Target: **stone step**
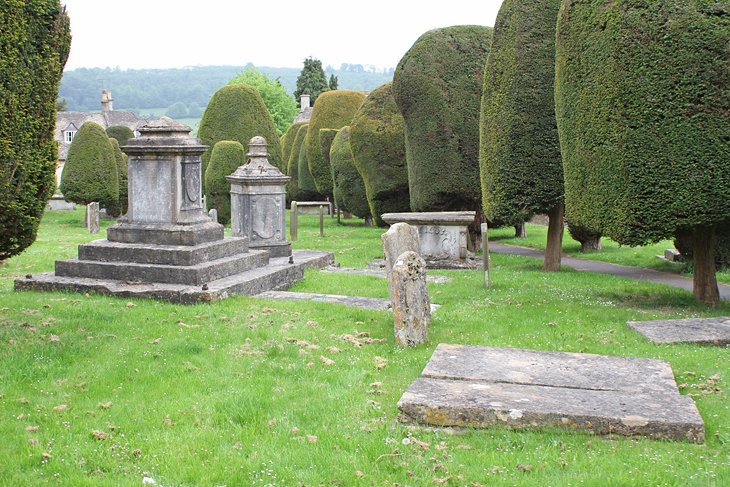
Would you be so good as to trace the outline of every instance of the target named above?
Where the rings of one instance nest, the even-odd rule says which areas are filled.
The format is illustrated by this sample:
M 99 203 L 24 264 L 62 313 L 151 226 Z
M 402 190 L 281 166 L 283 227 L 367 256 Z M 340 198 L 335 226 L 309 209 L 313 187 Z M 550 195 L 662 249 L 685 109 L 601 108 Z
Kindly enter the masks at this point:
M 123 280 L 60 276 L 53 273 L 44 273 L 18 279 L 14 283 L 15 290 L 76 292 L 105 294 L 127 298 L 144 298 L 159 299 L 182 304 L 190 304 L 215 301 L 236 294 L 254 295 L 273 289 L 284 289 L 303 278 L 305 269 L 324 267 L 333 263 L 333 255 L 327 252 L 300 250 L 294 250 L 293 255 L 294 264 L 290 264 L 287 257 L 271 259 L 268 265 L 208 282 L 206 291 L 202 287 L 182 284 L 139 282 L 132 282 Z
M 135 244 L 108 241 L 110 240 L 105 239 L 79 245 L 78 252 L 78 260 L 106 262 L 131 262 L 143 264 L 154 264 L 180 266 L 190 266 L 248 252 L 248 239 L 242 238 L 229 237 L 218 241 L 200 244 L 195 246 L 177 245 Z
M 252 269 L 264 266 L 268 263 L 269 255 L 268 251 L 249 251 L 249 252 L 189 266 L 183 266 L 121 262 L 105 262 L 75 259 L 56 261 L 56 276 L 101 279 L 135 282 L 162 283 L 199 285 Z

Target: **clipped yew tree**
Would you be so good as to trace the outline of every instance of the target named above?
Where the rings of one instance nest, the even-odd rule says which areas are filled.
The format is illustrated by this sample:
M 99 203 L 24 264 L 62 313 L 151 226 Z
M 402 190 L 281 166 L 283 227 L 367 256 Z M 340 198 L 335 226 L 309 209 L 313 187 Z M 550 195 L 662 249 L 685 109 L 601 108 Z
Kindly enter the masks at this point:
M 354 163 L 350 142 L 350 126 L 345 126 L 338 131 L 331 145 L 330 160 L 332 166 L 334 181 L 334 196 L 337 207 L 367 221 L 368 223 L 372 222 L 364 182 Z
M 365 95 L 359 92 L 348 90 L 332 90 L 321 93 L 314 104 L 305 141 L 306 152 L 310 170 L 315 182 L 317 191 L 327 197 L 333 197 L 333 185 L 331 168 L 323 153 L 319 138 L 321 129 L 326 128 L 337 129 L 350 124 L 354 115 L 365 99 Z
M 19 254 L 35 241 L 38 227 L 47 201 L 52 195 L 56 187 L 55 171 L 57 156 L 57 145 L 53 137 L 59 84 L 70 47 L 69 18 L 58 0 L 38 0 L 33 2 L 12 1 L 0 3 L 0 102 L 0 261 Z
M 330 158 L 330 152 L 333 141 L 339 130 L 340 129 L 320 129 L 319 139 L 321 151 L 326 162 L 329 165 L 332 172 L 333 184 L 334 185 L 334 173 L 332 169 Z M 334 193 L 334 186 L 333 190 Z
M 299 129 L 305 122 L 298 122 L 291 125 L 280 139 L 281 155 L 281 159 L 283 163 L 284 168 L 282 170 L 285 174 L 288 170 L 288 162 L 297 133 Z
M 111 126 L 106 129 L 106 132 L 109 137 L 118 140 L 119 146 L 123 146 L 127 145 L 129 139 L 134 138 L 134 133 L 129 127 L 125 126 Z
M 67 156 L 62 175 L 60 189 L 64 196 L 65 200 L 84 205 L 94 202 L 99 202 L 100 206 L 113 211 L 119 204 L 119 181 L 118 170 L 113 147 L 103 128 L 94 122 L 86 122 L 78 130 L 68 150 Z
M 386 83 L 371 92 L 353 118 L 350 128 L 350 142 L 354 164 L 364 182 L 368 204 L 375 223 L 381 227 L 387 226 L 380 216 L 385 213 L 410 211 L 410 205 L 407 167 L 406 162 L 403 118 L 399 111 L 392 94 L 392 83 Z
M 305 140 L 308 128 L 308 124 L 304 122 L 296 131 L 294 135 L 294 140 L 287 164 L 287 175 L 291 178 L 286 185 L 286 193 L 288 201 L 293 201 L 299 199 L 299 186 L 298 182 L 299 176 L 299 172 L 298 168 L 300 151 L 304 151 L 304 140 Z
M 730 39 L 730 18 L 726 2 L 645 0 L 563 2 L 558 18 L 555 102 L 565 174 L 565 196 L 568 217 L 625 245 L 642 245 L 689 232 L 693 234 L 694 294 L 697 299 L 713 306 L 719 302 L 714 257 L 716 226 L 730 218 L 730 144 L 728 110 L 730 106 L 730 57 L 726 54 Z
M 318 191 L 315 182 L 309 168 L 307 153 L 304 149 L 304 144 L 300 148 L 298 155 L 298 194 L 297 198 L 302 201 L 313 201 L 322 200 L 323 196 Z
M 409 184 L 410 206 L 412 211 L 446 211 L 475 210 L 481 221 L 482 210 L 479 180 L 479 130 L 480 104 L 484 79 L 484 68 L 490 48 L 492 27 L 466 25 L 431 30 L 420 36 L 398 63 L 393 78 L 393 94 L 404 120 L 405 142 Z
M 555 34 L 557 14 L 561 0 L 504 0 L 496 18 L 491 45 L 484 72 L 484 82 L 481 106 L 480 147 L 480 161 L 482 202 L 486 218 L 490 221 L 499 221 L 511 225 L 520 225 L 536 214 L 547 213 L 549 220 L 544 270 L 560 270 L 563 229 L 564 207 L 563 169 L 554 106 Z
M 219 141 L 213 146 L 209 163 L 204 174 L 206 200 L 208 208 L 216 208 L 218 217 L 218 222 L 226 226 L 231 220 L 230 184 L 225 177 L 230 175 L 240 166 L 246 162 L 246 152 L 242 144 L 236 141 Z
M 117 217 L 126 213 L 128 208 L 128 156 L 121 151 L 119 143 L 116 139 L 110 137 L 109 140 L 112 146 L 114 153 L 115 162 L 117 170 L 119 191 L 119 196 L 118 203 L 107 208 L 107 210 L 110 216 Z
M 204 144 L 211 148 L 218 142 L 223 140 L 238 141 L 246 149 L 251 138 L 255 136 L 261 136 L 265 138 L 268 144 L 269 162 L 284 172 L 284 166 L 281 157 L 282 152 L 279 143 L 279 137 L 273 121 L 258 91 L 254 87 L 244 84 L 232 84 L 220 88 L 212 97 L 203 114 L 198 131 L 198 136 Z M 210 148 L 202 157 L 202 169 L 204 174 L 211 156 Z

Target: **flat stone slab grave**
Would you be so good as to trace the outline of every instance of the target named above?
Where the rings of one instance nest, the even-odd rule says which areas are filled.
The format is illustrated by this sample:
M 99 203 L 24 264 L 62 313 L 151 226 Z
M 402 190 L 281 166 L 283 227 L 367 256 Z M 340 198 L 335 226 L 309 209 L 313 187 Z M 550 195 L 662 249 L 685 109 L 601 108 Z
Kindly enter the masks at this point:
M 252 297 L 280 300 L 306 300 L 329 303 L 342 304 L 347 306 L 378 310 L 388 310 L 393 309 L 389 299 L 363 297 L 326 294 L 283 291 L 265 291 Z M 431 304 L 431 311 L 432 313 L 442 305 Z
M 352 274 L 363 275 L 381 278 L 387 278 L 387 274 L 385 270 L 371 269 L 343 268 L 334 266 L 330 266 L 319 270 L 320 272 L 331 273 Z M 452 279 L 448 276 L 434 275 L 430 274 L 426 276 L 427 282 L 438 283 L 446 283 L 451 282 Z
M 692 344 L 726 346 L 730 345 L 730 317 L 717 317 L 713 318 L 696 318 L 665 320 L 641 321 L 630 321 L 626 324 L 656 344 L 671 344 L 688 343 Z
M 697 442 L 704 442 L 704 424 L 693 400 L 680 394 L 669 363 L 654 359 L 474 346 L 439 344 L 420 377 L 413 382 L 397 403 L 403 419 L 428 425 L 482 428 L 499 425 L 515 428 L 555 427 L 579 430 L 597 434 L 615 434 Z

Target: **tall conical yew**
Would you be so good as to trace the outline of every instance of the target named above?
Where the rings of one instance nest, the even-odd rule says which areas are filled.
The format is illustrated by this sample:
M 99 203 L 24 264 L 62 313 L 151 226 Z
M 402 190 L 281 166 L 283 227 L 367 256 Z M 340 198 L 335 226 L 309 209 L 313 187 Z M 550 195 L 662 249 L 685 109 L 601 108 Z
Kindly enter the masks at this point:
M 218 223 L 225 225 L 230 223 L 231 216 L 230 184 L 225 177 L 231 175 L 237 168 L 246 162 L 246 153 L 243 146 L 238 141 L 220 141 L 215 144 L 211 153 L 210 161 L 205 173 L 205 189 L 207 207 L 217 209 Z

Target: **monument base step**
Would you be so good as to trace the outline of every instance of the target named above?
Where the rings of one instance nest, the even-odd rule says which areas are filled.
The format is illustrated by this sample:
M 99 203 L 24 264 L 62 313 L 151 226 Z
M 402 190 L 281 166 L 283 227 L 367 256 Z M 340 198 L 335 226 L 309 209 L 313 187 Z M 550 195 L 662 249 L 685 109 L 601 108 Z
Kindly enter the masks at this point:
M 265 291 L 286 289 L 295 282 L 303 278 L 305 269 L 325 267 L 333 263 L 333 254 L 326 252 L 303 250 L 294 250 L 293 255 L 294 263 L 290 265 L 288 257 L 270 259 L 268 265 L 211 281 L 202 286 L 194 286 L 177 284 L 133 282 L 121 280 L 57 276 L 53 273 L 36 274 L 15 280 L 14 285 L 15 290 L 74 292 L 103 294 L 131 298 L 150 298 L 185 304 L 190 304 L 215 301 L 235 294 L 250 295 L 260 294 Z

